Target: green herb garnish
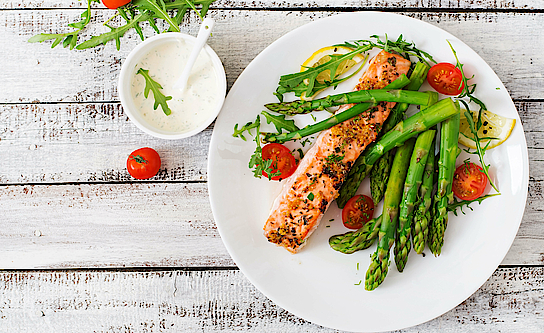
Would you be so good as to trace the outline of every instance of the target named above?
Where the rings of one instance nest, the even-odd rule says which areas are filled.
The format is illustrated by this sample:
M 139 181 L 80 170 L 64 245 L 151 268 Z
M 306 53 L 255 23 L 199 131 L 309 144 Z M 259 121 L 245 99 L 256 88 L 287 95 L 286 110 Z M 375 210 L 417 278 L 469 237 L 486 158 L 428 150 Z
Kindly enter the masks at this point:
M 471 200 L 457 200 L 455 197 L 453 203 L 448 205 L 447 208 L 448 211 L 452 211 L 457 217 L 457 208 L 461 208 L 461 213 L 465 214 L 461 206 L 465 206 L 471 210 L 473 210 L 469 205 L 474 202 L 478 202 L 480 205 L 483 200 L 495 196 L 500 195 L 500 193 L 494 193 L 496 194 L 485 195 L 475 199 Z
M 257 128 L 257 133 L 255 134 L 258 134 L 258 129 L 260 125 L 260 118 L 258 115 L 257 118 L 255 122 L 249 122 L 242 126 L 242 128 L 238 129 L 238 124 L 235 124 L 234 129 L 233 137 L 238 137 L 244 140 L 245 141 L 247 141 L 243 134 L 243 132 L 247 131 L 251 136 L 251 129 L 256 128 Z
M 428 64 L 428 61 L 435 62 L 431 55 L 416 48 L 414 44 L 404 40 L 401 34 L 396 41 L 387 40 L 387 35 L 383 42 L 378 35 L 370 36 L 376 41 L 362 40 L 347 42 L 334 46 L 344 46 L 354 49 L 353 51 L 342 55 L 338 55 L 332 54 L 330 60 L 318 66 L 309 68 L 304 71 L 281 76 L 275 94 L 281 102 L 283 99 L 283 94 L 290 92 L 294 92 L 296 96 L 300 97 L 303 93 L 307 96 L 313 96 L 316 92 L 328 87 L 335 87 L 340 83 L 354 75 L 355 73 L 345 78 L 339 79 L 334 79 L 339 66 L 342 62 L 351 59 L 357 55 L 368 51 L 374 48 L 384 49 L 386 51 L 395 51 L 407 58 L 414 56 Z M 319 74 L 325 71 L 330 71 L 331 82 L 327 82 L 321 83 L 316 80 Z
M 168 106 L 167 101 L 173 98 L 170 96 L 166 96 L 159 90 L 163 89 L 161 85 L 157 82 L 153 80 L 149 74 L 149 70 L 147 70 L 140 68 L 136 73 L 141 75 L 145 78 L 146 84 L 144 90 L 144 97 L 148 98 L 150 90 L 153 92 L 154 101 L 154 105 L 153 107 L 155 111 L 160 104 L 163 111 L 166 115 L 170 115 L 171 111 Z
M 232 136 L 241 136 L 241 132 L 245 128 L 251 136 L 250 128 L 256 128 L 256 132 L 254 140 L 256 144 L 256 148 L 253 154 L 250 159 L 249 164 L 249 168 L 254 172 L 254 177 L 259 178 L 263 175 L 263 171 L 268 176 L 269 181 L 273 177 L 281 175 L 281 171 L 277 170 L 274 173 L 273 162 L 275 162 L 271 159 L 267 160 L 263 160 L 262 155 L 262 147 L 261 147 L 259 134 L 260 128 L 260 117 L 258 114 L 254 123 L 248 123 L 241 128 L 239 134 L 236 133 L 237 129 L 237 124 L 235 127 L 235 132 Z
M 277 131 L 277 132 L 281 134 L 283 129 L 284 129 L 288 132 L 292 132 L 300 130 L 299 129 L 295 124 L 294 120 L 285 120 L 286 116 L 284 115 L 273 115 L 269 113 L 266 111 L 262 111 L 261 114 L 264 115 L 268 124 L 273 123 Z
M 481 145 L 481 140 L 491 138 L 480 138 L 478 132 L 482 125 L 481 117 L 483 113 L 487 108 L 484 103 L 473 95 L 476 88 L 476 84 L 469 85 L 468 82 L 472 77 L 468 80 L 464 73 L 463 66 L 460 62 L 454 49 L 450 42 L 448 41 L 450 47 L 456 60 L 456 67 L 460 70 L 462 77 L 462 82 L 463 88 L 460 94 L 456 98 L 465 106 L 465 110 L 464 114 L 469 126 L 472 135 L 471 139 L 475 142 L 476 147 L 476 151 L 474 152 L 469 151 L 469 149 L 465 149 L 466 152 L 472 154 L 477 154 L 484 173 L 487 177 L 491 185 L 495 191 L 499 192 L 498 188 L 493 183 L 489 174 L 489 169 L 490 165 L 485 163 L 484 156 L 490 141 L 484 146 Z M 470 109 L 468 103 L 462 98 L 468 98 L 470 103 L 472 102 L 478 105 L 480 109 L 478 112 L 477 122 L 474 122 L 474 114 Z

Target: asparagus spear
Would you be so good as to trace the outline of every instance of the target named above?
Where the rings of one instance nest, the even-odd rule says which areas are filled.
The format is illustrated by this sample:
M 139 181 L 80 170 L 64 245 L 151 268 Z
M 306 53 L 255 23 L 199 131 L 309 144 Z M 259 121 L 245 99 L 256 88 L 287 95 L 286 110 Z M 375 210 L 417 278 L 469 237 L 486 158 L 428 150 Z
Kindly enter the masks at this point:
M 401 145 L 408 139 L 422 132 L 454 115 L 459 115 L 460 110 L 458 102 L 454 102 L 451 98 L 446 98 L 426 109 L 397 124 L 392 130 L 383 135 L 381 139 L 368 148 L 358 160 L 354 164 L 341 188 L 337 199 L 337 203 L 340 208 L 343 208 L 347 202 L 357 191 L 362 181 L 366 176 L 375 162 L 386 152 L 397 146 Z
M 292 140 L 300 139 L 306 136 L 314 134 L 332 127 L 342 122 L 352 118 L 372 107 L 377 103 L 373 103 L 359 103 L 348 109 L 329 118 L 296 131 L 278 134 L 274 133 L 264 133 L 263 142 L 270 142 L 283 143 Z M 390 89 L 396 89 L 404 86 L 411 81 L 403 74 L 400 78 L 394 81 L 385 88 Z
M 277 134 L 275 133 L 264 133 L 263 141 L 267 142 L 284 143 L 291 140 L 301 139 L 301 138 L 323 131 L 352 118 L 367 110 L 368 109 L 376 105 L 373 103 L 359 103 L 345 111 L 335 115 L 327 119 L 305 127 L 297 131 L 286 133 Z
M 367 101 L 378 102 L 384 101 L 389 102 L 405 102 L 410 104 L 423 105 L 428 105 L 430 96 L 423 92 L 401 90 L 397 89 L 376 89 L 374 90 L 362 90 L 334 95 L 330 95 L 326 97 L 309 101 L 299 100 L 290 102 L 272 103 L 265 104 L 266 108 L 272 111 L 288 115 L 304 114 L 314 111 L 321 111 L 327 108 L 347 104 L 365 102 Z
M 375 205 L 376 205 L 382 200 L 384 195 L 385 189 L 390 173 L 390 169 L 394 155 L 394 151 L 390 150 L 378 159 L 371 168 L 369 174 L 370 184 L 371 196 Z
M 399 223 L 397 229 L 395 247 L 394 251 L 395 255 L 395 262 L 399 272 L 403 271 L 408 259 L 408 255 L 411 249 L 410 237 L 414 206 L 422 180 L 425 167 L 435 134 L 436 130 L 428 130 L 420 134 L 417 138 L 410 162 L 404 186 L 404 190 L 400 205 Z
M 383 281 L 387 275 L 389 263 L 390 250 L 394 242 L 396 228 L 398 221 L 398 215 L 399 205 L 402 195 L 406 175 L 415 141 L 413 138 L 407 141 L 400 147 L 396 151 L 391 170 L 391 174 L 389 178 L 385 195 L 377 250 L 371 257 L 371 263 L 366 273 L 365 280 L 365 289 L 371 291 L 378 287 Z
M 430 209 L 433 201 L 432 198 L 432 192 L 434 185 L 434 180 L 436 165 L 436 159 L 434 153 L 429 154 L 425 167 L 422 184 L 420 188 L 419 195 L 420 199 L 414 214 L 412 233 L 412 240 L 414 249 L 417 254 L 421 254 L 424 249 L 428 234 L 428 226 L 432 217 L 432 210 Z M 431 151 L 434 151 L 435 142 L 433 142 Z
M 429 248 L 435 256 L 440 255 L 444 240 L 444 235 L 448 220 L 448 212 L 447 208 L 449 203 L 453 203 L 452 183 L 455 167 L 456 159 L 460 151 L 457 144 L 459 132 L 460 113 L 442 122 L 441 133 L 440 148 L 438 166 L 438 187 L 435 199 L 435 205 L 434 216 L 429 226 Z
M 380 228 L 381 220 L 381 216 L 370 220 L 356 231 L 348 232 L 344 234 L 331 236 L 329 239 L 329 245 L 335 250 L 346 254 L 350 254 L 357 251 L 365 249 L 371 246 L 374 242 Z
M 370 183 L 371 195 L 375 204 L 376 204 L 382 200 L 386 184 L 389 176 L 390 168 L 393 156 L 393 152 L 389 151 L 377 161 L 371 169 L 369 179 L 370 177 Z M 403 89 L 414 91 L 418 91 L 426 78 L 429 68 L 427 64 L 418 61 L 415 66 L 410 77 L 410 83 Z M 410 105 L 407 103 L 397 103 L 386 120 L 382 129 L 383 134 L 387 132 L 403 119 L 405 112 Z M 434 92 L 425 92 L 429 95 L 430 101 L 429 105 L 435 104 L 438 98 L 438 93 Z

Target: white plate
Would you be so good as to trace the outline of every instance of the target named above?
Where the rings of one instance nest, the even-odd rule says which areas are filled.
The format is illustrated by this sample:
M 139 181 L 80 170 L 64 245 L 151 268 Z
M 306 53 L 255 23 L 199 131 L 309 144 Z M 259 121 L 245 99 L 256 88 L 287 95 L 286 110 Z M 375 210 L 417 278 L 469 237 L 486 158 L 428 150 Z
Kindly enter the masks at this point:
M 300 317 L 317 324 L 332 328 L 350 331 L 383 331 L 400 329 L 422 323 L 449 311 L 474 293 L 491 275 L 504 258 L 514 239 L 523 215 L 527 195 L 528 175 L 528 159 L 525 139 L 517 111 L 507 91 L 491 68 L 470 48 L 452 35 L 432 25 L 408 17 L 387 13 L 364 12 L 339 15 L 319 20 L 298 28 L 274 42 L 251 62 L 232 88 L 216 123 L 210 146 L 208 170 L 212 210 L 221 236 L 234 261 L 250 281 L 264 294 L 279 306 Z M 266 103 L 276 101 L 273 95 L 280 75 L 298 71 L 302 62 L 318 48 L 351 40 L 366 39 L 375 34 L 395 39 L 401 34 L 409 41 L 414 41 L 417 47 L 431 53 L 437 61 L 455 62 L 446 40 L 451 41 L 469 78 L 473 73 L 478 86 L 476 94 L 494 113 L 517 119 L 516 126 L 506 143 L 488 152 L 486 158 L 502 195 L 472 206 L 474 211 L 466 210 L 467 215 L 455 216 L 451 213 L 442 254 L 435 259 L 426 248 L 426 257 L 418 256 L 412 251 L 404 273 L 398 273 L 393 262 L 383 284 L 372 292 L 364 291 L 364 276 L 369 264 L 369 257 L 376 247 L 350 255 L 341 254 L 329 248 L 328 237 L 347 231 L 341 224 L 340 211 L 334 202 L 306 247 L 296 256 L 266 241 L 262 229 L 274 199 L 282 184 L 254 178 L 247 164 L 255 148 L 250 136 L 247 142 L 232 137 L 234 125 L 253 121 Z M 350 90 L 351 84 L 336 91 Z

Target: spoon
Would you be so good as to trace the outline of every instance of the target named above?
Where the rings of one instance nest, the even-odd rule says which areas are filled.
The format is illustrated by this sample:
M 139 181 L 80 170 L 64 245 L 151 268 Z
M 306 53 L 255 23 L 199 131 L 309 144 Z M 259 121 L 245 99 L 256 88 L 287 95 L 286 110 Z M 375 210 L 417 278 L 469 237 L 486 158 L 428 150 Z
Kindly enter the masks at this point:
M 187 63 L 180 77 L 173 87 L 174 89 L 178 89 L 184 91 L 186 87 L 188 79 L 191 73 L 191 70 L 201 50 L 205 45 L 207 40 L 210 35 L 214 25 L 215 21 L 211 18 L 205 18 L 202 23 L 199 30 L 193 49 L 190 55 Z

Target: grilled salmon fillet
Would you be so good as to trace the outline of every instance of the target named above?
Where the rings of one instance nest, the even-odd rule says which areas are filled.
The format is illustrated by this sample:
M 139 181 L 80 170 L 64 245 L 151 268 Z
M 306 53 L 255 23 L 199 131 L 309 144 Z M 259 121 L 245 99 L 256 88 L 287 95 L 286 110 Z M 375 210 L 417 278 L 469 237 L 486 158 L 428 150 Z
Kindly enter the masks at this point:
M 286 179 L 281 192 L 274 202 L 269 217 L 264 226 L 264 234 L 269 241 L 283 247 L 292 253 L 296 253 L 306 242 L 311 233 L 317 228 L 324 213 L 335 198 L 350 168 L 368 144 L 372 143 L 376 138 L 382 125 L 395 103 L 383 102 L 357 116 L 320 133 L 316 141 L 303 158 L 294 174 Z M 359 81 L 354 90 L 366 90 L 383 88 L 403 74 L 407 74 L 411 63 L 402 57 L 382 50 L 370 63 L 368 68 Z M 351 106 L 341 108 L 336 112 L 341 112 Z

